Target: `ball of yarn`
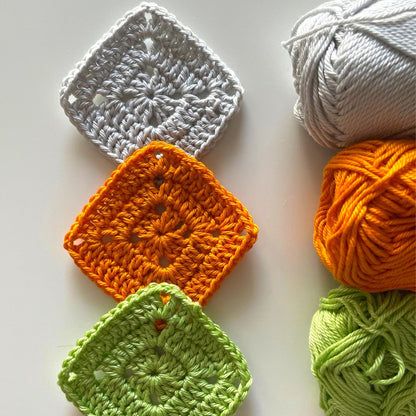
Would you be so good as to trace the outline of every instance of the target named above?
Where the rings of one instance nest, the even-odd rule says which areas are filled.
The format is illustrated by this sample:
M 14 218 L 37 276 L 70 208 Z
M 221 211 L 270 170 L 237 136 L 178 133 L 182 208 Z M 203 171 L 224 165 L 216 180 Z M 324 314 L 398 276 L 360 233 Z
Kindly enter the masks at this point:
M 373 140 L 359 143 L 342 150 L 330 160 L 324 170 L 322 189 L 319 207 L 315 218 L 314 235 L 314 245 L 321 259 L 337 280 L 344 284 L 370 292 L 375 292 L 395 289 L 416 290 L 416 145 L 414 140 L 393 140 L 379 141 Z
M 323 146 L 336 148 L 343 147 L 358 140 L 376 138 L 398 138 L 411 137 L 416 130 L 414 87 L 416 80 L 415 62 L 416 56 L 416 2 L 412 0 L 337 0 L 326 3 L 306 14 L 294 26 L 291 39 L 284 44 L 291 56 L 296 90 L 299 96 L 294 113 L 315 140 Z
M 327 298 L 321 299 L 319 309 L 313 317 L 309 340 L 312 362 L 312 371 L 320 385 L 320 404 L 328 416 L 414 416 L 416 412 L 416 397 L 415 393 L 416 373 L 416 357 L 415 353 L 416 337 L 416 297 L 413 293 L 396 291 L 374 294 L 370 294 L 346 287 L 341 287 L 330 292 Z

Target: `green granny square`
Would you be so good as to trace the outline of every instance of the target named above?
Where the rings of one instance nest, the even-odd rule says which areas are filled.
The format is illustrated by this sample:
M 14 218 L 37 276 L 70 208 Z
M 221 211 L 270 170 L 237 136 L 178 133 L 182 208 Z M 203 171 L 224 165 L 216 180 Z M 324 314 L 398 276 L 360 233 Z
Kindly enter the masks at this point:
M 232 416 L 246 396 L 252 381 L 245 358 L 224 332 L 203 313 L 199 304 L 193 302 L 174 285 L 166 284 L 152 284 L 128 298 L 108 313 L 80 340 L 64 362 L 58 381 L 67 398 L 86 416 Z

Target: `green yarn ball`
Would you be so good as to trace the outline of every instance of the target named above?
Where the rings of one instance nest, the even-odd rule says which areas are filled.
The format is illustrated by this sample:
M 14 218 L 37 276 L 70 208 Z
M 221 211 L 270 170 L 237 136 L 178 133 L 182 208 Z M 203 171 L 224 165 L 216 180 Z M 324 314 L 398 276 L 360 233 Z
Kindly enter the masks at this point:
M 416 298 L 413 293 L 397 291 L 371 294 L 344 287 L 330 291 L 327 298 L 321 299 L 319 309 L 315 314 L 312 321 L 309 344 L 312 358 L 312 371 L 320 385 L 320 405 L 329 416 L 416 416 Z

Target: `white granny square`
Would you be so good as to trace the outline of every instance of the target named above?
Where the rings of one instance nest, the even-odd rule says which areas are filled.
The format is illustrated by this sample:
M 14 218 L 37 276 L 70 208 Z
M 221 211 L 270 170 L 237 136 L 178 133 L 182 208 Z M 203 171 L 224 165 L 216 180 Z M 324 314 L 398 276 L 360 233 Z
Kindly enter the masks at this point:
M 154 140 L 162 140 L 177 146 L 197 158 L 208 150 L 221 135 L 230 118 L 238 109 L 243 91 L 239 81 L 231 70 L 227 68 L 211 50 L 187 28 L 177 21 L 175 17 L 156 4 L 142 3 L 139 7 L 129 12 L 111 28 L 109 32 L 93 47 L 64 81 L 60 92 L 61 104 L 70 120 L 78 130 L 109 156 L 121 162 L 137 149 Z

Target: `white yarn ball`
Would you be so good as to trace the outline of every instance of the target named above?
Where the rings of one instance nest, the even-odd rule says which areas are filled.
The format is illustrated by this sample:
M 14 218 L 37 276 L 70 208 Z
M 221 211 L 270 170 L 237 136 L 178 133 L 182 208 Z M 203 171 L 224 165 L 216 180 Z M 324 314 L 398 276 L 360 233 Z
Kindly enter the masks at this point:
M 291 56 L 296 90 L 299 96 L 295 109 L 295 115 L 302 122 L 309 133 L 317 142 L 326 147 L 343 147 L 355 141 L 371 138 L 389 138 L 410 137 L 415 135 L 416 107 L 416 0 L 336 0 L 324 4 L 303 16 L 294 26 L 291 39 L 284 44 Z

